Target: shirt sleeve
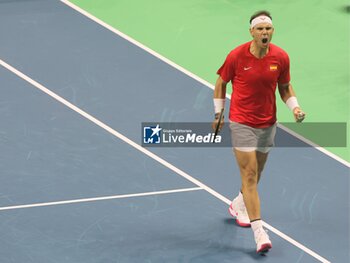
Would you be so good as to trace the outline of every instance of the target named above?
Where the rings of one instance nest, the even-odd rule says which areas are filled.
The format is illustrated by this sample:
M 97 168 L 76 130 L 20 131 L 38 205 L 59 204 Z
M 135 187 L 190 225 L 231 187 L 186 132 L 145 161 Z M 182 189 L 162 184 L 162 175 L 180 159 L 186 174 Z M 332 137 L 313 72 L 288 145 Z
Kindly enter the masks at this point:
M 221 77 L 225 82 L 229 82 L 233 80 L 234 76 L 234 62 L 233 57 L 230 52 L 230 54 L 226 57 L 226 59 L 222 66 L 218 69 L 217 74 L 221 76 Z
M 278 84 L 286 84 L 290 82 L 290 62 L 289 57 L 287 53 L 284 53 L 284 56 L 282 58 L 282 66 L 280 75 L 278 80 Z

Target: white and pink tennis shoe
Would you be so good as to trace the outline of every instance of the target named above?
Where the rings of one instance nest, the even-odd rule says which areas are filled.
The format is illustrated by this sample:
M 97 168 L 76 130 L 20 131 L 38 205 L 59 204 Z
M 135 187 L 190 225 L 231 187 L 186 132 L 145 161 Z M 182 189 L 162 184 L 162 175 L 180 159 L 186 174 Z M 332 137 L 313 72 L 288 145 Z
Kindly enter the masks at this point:
M 244 227 L 249 227 L 251 226 L 250 221 L 245 205 L 244 206 L 243 196 L 240 192 L 239 195 L 234 199 L 229 207 L 229 212 L 235 219 L 236 217 L 236 222 L 239 226 Z

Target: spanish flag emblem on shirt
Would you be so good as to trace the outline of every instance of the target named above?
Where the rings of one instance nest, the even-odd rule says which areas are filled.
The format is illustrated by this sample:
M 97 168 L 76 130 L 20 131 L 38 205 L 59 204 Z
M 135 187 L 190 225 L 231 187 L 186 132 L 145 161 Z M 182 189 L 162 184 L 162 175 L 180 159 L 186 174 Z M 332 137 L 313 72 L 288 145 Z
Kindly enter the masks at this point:
M 278 70 L 278 65 L 274 64 L 273 64 L 271 65 L 270 66 L 270 71 L 274 71 Z

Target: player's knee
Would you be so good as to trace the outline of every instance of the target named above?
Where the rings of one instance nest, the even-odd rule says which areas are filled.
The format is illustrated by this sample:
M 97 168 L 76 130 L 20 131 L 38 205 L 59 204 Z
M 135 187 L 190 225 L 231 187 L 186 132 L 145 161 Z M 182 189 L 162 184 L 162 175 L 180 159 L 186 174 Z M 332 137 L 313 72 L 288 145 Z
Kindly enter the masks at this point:
M 255 188 L 257 184 L 258 178 L 256 170 L 252 169 L 248 169 L 244 171 L 243 170 L 242 179 L 242 183 L 244 188 L 247 188 L 247 190 L 251 190 Z

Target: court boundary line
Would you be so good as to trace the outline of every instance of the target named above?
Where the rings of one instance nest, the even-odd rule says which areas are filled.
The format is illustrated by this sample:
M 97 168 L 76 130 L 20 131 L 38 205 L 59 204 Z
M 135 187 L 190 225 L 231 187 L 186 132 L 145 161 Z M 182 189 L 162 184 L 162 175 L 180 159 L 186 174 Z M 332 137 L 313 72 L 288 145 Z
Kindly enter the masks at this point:
M 143 44 L 120 31 L 103 21 L 74 4 L 67 0 L 59 0 L 63 3 L 95 22 L 114 33 L 147 52 L 166 63 L 175 68 L 181 72 L 194 79 L 213 90 L 214 90 L 214 86 L 212 84 L 172 61 L 165 57 Z M 335 154 L 316 144 L 304 137 L 279 123 L 278 122 L 277 126 L 282 129 L 286 132 L 295 137 L 299 139 L 305 143 L 313 147 L 335 160 L 350 168 L 350 162 L 343 159 Z M 226 98 L 231 99 L 230 95 L 226 92 Z
M 222 195 L 200 181 L 196 179 L 159 156 L 153 153 L 112 128 L 86 112 L 42 85 L 7 63 L 0 59 L 0 65 L 2 66 L 19 77 L 64 105 L 82 116 L 103 129 L 131 146 L 137 150 L 143 153 L 181 176 L 196 185 L 227 204 L 230 205 L 231 201 Z M 331 263 L 329 261 L 312 250 L 273 227 L 264 221 L 263 222 L 264 227 L 275 233 L 277 235 L 318 260 L 324 263 Z
M 193 187 L 191 188 L 183 188 L 179 189 L 167 190 L 140 193 L 130 194 L 117 195 L 107 196 L 96 197 L 86 198 L 67 200 L 57 201 L 38 203 L 19 205 L 0 207 L 0 211 L 5 211 L 10 210 L 30 208 L 41 207 L 53 206 L 60 205 L 80 203 L 92 202 L 109 200 L 122 199 L 128 198 L 141 197 L 157 195 L 163 195 L 168 194 L 188 192 L 192 191 L 205 190 L 200 187 Z

